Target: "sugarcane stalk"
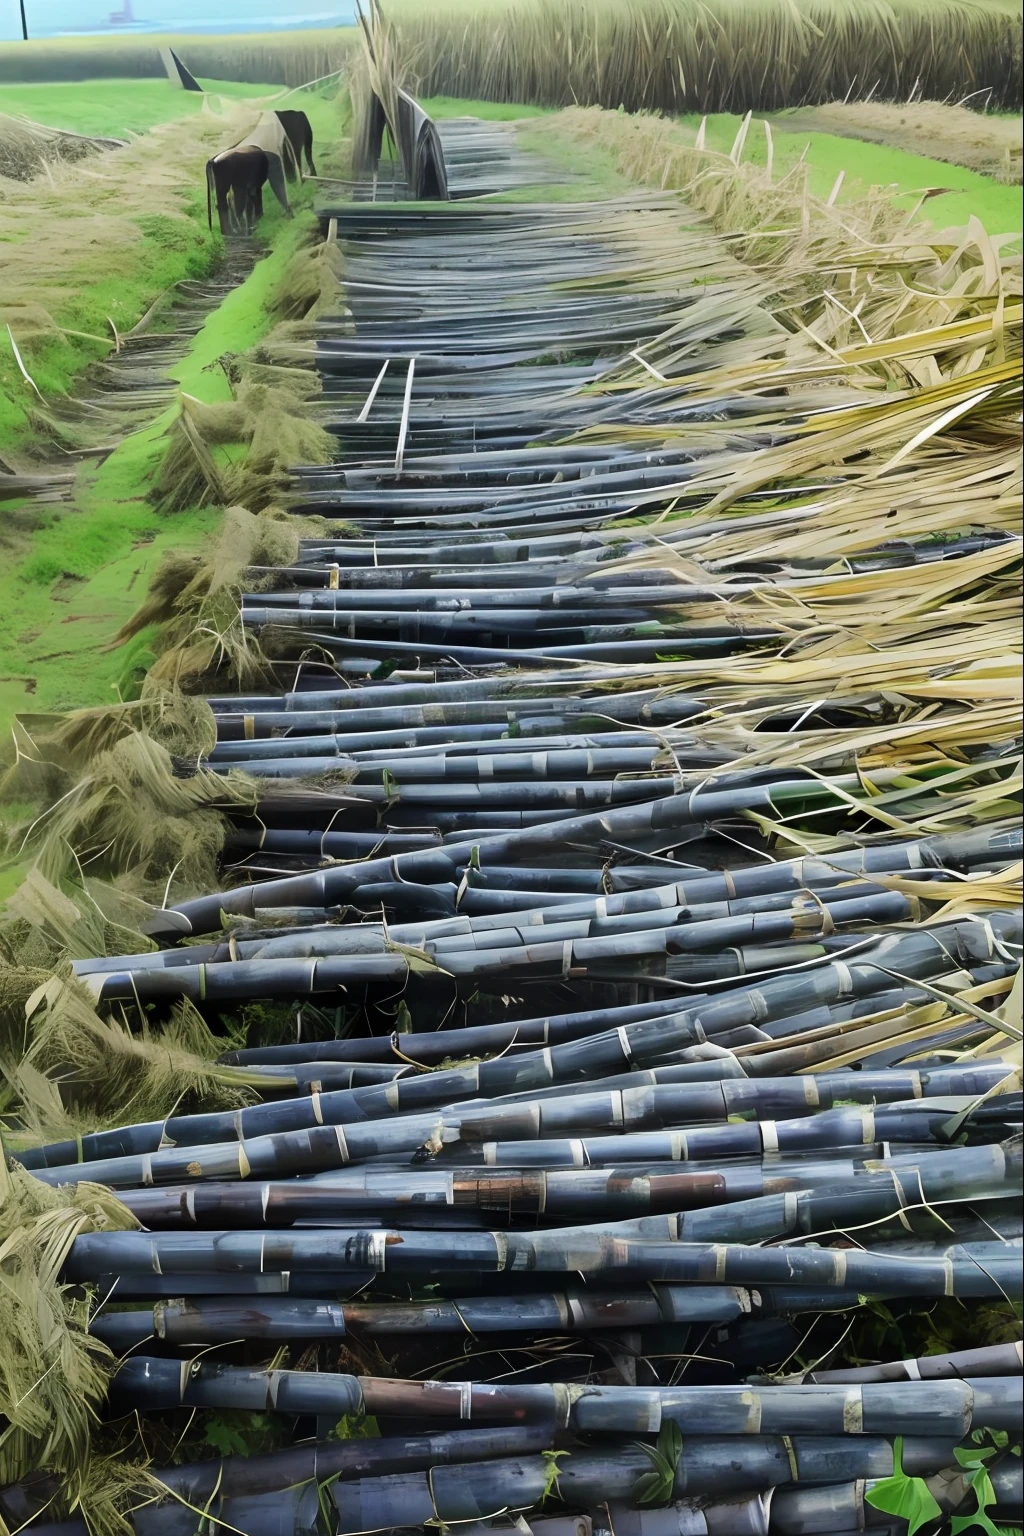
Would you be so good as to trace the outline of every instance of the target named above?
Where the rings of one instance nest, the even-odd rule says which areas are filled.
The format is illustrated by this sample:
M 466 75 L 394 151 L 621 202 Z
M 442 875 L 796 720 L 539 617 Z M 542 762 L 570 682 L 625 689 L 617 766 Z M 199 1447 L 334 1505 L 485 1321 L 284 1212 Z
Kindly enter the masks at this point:
M 647 832 L 665 835 L 667 847 L 680 828 L 740 810 L 772 812 L 775 803 L 793 795 L 813 799 L 816 792 L 805 780 L 794 780 L 789 784 L 751 785 L 691 791 L 637 807 L 625 807 L 598 815 L 569 818 L 553 824 L 557 830 L 538 827 L 473 843 L 453 842 L 442 851 L 396 855 L 394 860 L 370 860 L 346 868 L 264 883 L 260 888 L 260 904 L 266 906 L 312 903 L 328 904 L 344 898 L 366 881 L 397 877 L 410 880 L 443 878 L 453 865 L 490 860 L 500 862 L 554 850 L 568 841 L 598 846 L 608 842 L 626 842 Z M 251 889 L 215 894 L 175 905 L 149 925 L 153 936 L 212 933 L 219 926 L 221 911 L 252 914 L 254 893 Z
M 420 1153 L 427 1145 L 436 1156 L 446 1145 L 466 1146 L 477 1161 L 495 1165 L 517 1159 L 538 1164 L 636 1160 L 651 1161 L 761 1154 L 765 1149 L 797 1152 L 830 1147 L 863 1147 L 879 1140 L 926 1141 L 942 1133 L 949 1111 L 928 1112 L 926 1099 L 916 1109 L 836 1110 L 808 1114 L 805 1118 L 763 1123 L 747 1121 L 637 1138 L 628 1127 L 672 1123 L 684 1098 L 681 1089 L 657 1087 L 447 1110 L 344 1125 L 315 1124 L 309 1129 L 272 1131 L 246 1140 L 194 1143 L 150 1152 L 118 1151 L 118 1145 L 133 1146 L 136 1133 L 146 1146 L 154 1139 L 151 1125 L 109 1133 L 110 1156 L 93 1161 L 33 1169 L 37 1178 L 53 1186 L 86 1180 L 121 1188 L 217 1179 L 245 1179 L 334 1170 L 375 1157 Z M 603 1128 L 616 1133 L 591 1149 L 588 1143 L 557 1146 L 568 1132 Z M 316 1097 L 261 1107 L 272 1109 L 311 1102 L 314 1122 L 318 1106 Z M 503 1131 L 509 1142 L 488 1140 Z
M 882 1525 L 886 1517 L 864 1498 L 877 1484 L 878 1479 L 870 1478 L 863 1481 L 842 1483 L 822 1488 L 781 1489 L 772 1501 L 771 1530 L 782 1536 L 833 1536 L 834 1532 L 873 1529 Z M 1019 1518 L 1024 1480 L 1019 1457 L 993 1465 L 990 1476 L 996 1503 L 990 1514 L 997 1520 Z M 955 1475 L 951 1469 L 927 1479 L 929 1489 L 943 1514 L 955 1513 L 965 1499 L 966 1489 L 962 1475 Z
M 780 1230 L 816 1230 L 827 1222 L 830 1203 L 842 1204 L 845 1227 L 855 1200 L 864 1199 L 880 1212 L 905 1210 L 944 1200 L 998 1196 L 1020 1172 L 1020 1157 L 1013 1142 L 1006 1148 L 986 1146 L 889 1158 L 880 1163 L 865 1159 L 777 1160 L 742 1166 L 673 1171 L 662 1166 L 625 1165 L 607 1170 L 490 1169 L 484 1172 L 444 1169 L 395 1171 L 371 1166 L 300 1181 L 213 1184 L 127 1191 L 122 1200 L 147 1229 L 190 1227 L 281 1227 L 310 1221 L 333 1222 L 361 1213 L 408 1218 L 424 1211 L 440 1218 L 466 1210 L 504 1214 L 512 1226 L 517 1217 L 611 1218 L 675 1212 L 678 1231 L 693 1237 L 692 1225 L 714 1223 L 718 1208 L 739 1203 L 735 1211 L 723 1210 L 713 1236 L 719 1236 L 734 1223 L 781 1222 Z
M 810 1248 L 747 1248 L 740 1244 L 706 1244 L 628 1237 L 610 1240 L 597 1228 L 539 1234 L 470 1232 L 424 1234 L 383 1229 L 256 1231 L 85 1234 L 76 1238 L 64 1268 L 68 1279 L 88 1281 L 105 1272 L 219 1273 L 229 1270 L 239 1274 L 285 1270 L 418 1274 L 460 1270 L 485 1273 L 533 1269 L 547 1273 L 619 1271 L 636 1279 L 750 1285 L 781 1283 L 899 1295 L 1020 1296 L 1022 1283 L 1018 1254 L 994 1255 L 980 1265 L 965 1251 L 908 1260 L 882 1252 Z
M 120 1355 L 152 1339 L 176 1346 L 233 1342 L 244 1332 L 247 1337 L 277 1341 L 343 1338 L 350 1329 L 360 1336 L 444 1333 L 548 1333 L 659 1326 L 697 1322 L 732 1323 L 748 1315 L 771 1316 L 846 1309 L 859 1303 L 855 1292 L 824 1293 L 800 1287 L 745 1288 L 713 1285 L 650 1285 L 645 1288 L 605 1292 L 587 1287 L 570 1291 L 410 1303 L 342 1302 L 263 1294 L 258 1305 L 240 1306 L 240 1298 L 161 1301 L 151 1308 L 98 1314 L 89 1330 Z M 179 1288 L 181 1276 L 173 1276 L 173 1288 Z M 222 1277 L 230 1291 L 230 1277 Z
M 423 1110 L 439 1108 L 436 1123 L 458 1131 L 465 1139 L 487 1140 L 505 1130 L 539 1138 L 566 1130 L 621 1127 L 624 1132 L 644 1127 L 771 1117 L 816 1114 L 839 1102 L 870 1104 L 934 1097 L 979 1096 L 1006 1079 L 1009 1069 L 999 1062 L 963 1070 L 842 1074 L 790 1079 L 677 1081 L 692 1074 L 670 1068 L 651 1084 L 604 1089 L 595 1084 L 586 1094 L 514 1095 L 507 1101 L 488 1098 L 487 1087 L 538 1088 L 551 1082 L 557 1066 L 568 1081 L 600 1068 L 609 1051 L 616 1058 L 609 1065 L 628 1065 L 634 1054 L 625 1030 L 578 1044 L 551 1048 L 536 1057 L 526 1056 L 411 1080 L 405 1093 L 402 1080 L 371 1090 L 339 1089 L 229 1112 L 176 1117 L 89 1135 L 75 1146 L 79 1157 L 88 1161 L 173 1147 L 211 1145 L 234 1136 L 245 1142 L 265 1136 L 332 1125 L 353 1127 L 351 1148 L 358 1158 L 360 1128 L 389 1120 L 400 1137 L 406 1116 L 413 1140 L 397 1140 L 393 1145 L 415 1148 L 426 1138 L 420 1135 Z M 44 1147 L 25 1166 L 61 1166 Z
M 1019 1376 L 921 1382 L 741 1387 L 494 1386 L 478 1383 L 406 1381 L 305 1371 L 255 1371 L 199 1359 L 178 1361 L 137 1355 L 121 1363 L 110 1388 L 114 1406 L 144 1411 L 181 1406 L 244 1408 L 292 1413 L 455 1417 L 461 1421 L 504 1419 L 571 1428 L 581 1433 L 657 1434 L 665 1423 L 674 1423 L 686 1435 L 707 1431 L 722 1436 L 794 1433 L 834 1435 L 947 1435 L 960 1439 L 976 1428 L 1010 1432 L 1020 1421 L 1024 1383 Z
M 827 1382 L 931 1381 L 969 1375 L 978 1376 L 1017 1375 L 1024 1371 L 1024 1345 L 1019 1341 L 921 1357 L 915 1359 L 805 1373 L 801 1379 L 810 1382 Z
M 331 1490 L 342 1533 L 376 1530 L 381 1524 L 410 1525 L 435 1521 L 486 1518 L 511 1510 L 530 1511 L 550 1489 L 549 1464 L 540 1458 L 513 1461 L 497 1461 L 460 1469 L 443 1469 L 429 1479 L 416 1474 L 338 1485 Z M 881 1438 L 838 1439 L 824 1437 L 768 1438 L 732 1442 L 711 1438 L 688 1439 L 676 1476 L 675 1495 L 735 1493 L 738 1488 L 780 1487 L 795 1481 L 835 1481 L 835 1474 L 882 1477 L 892 1475 L 892 1443 Z M 601 1506 L 608 1499 L 635 1505 L 634 1489 L 651 1464 L 641 1448 L 607 1447 L 598 1452 L 575 1452 L 558 1463 L 556 1494 L 569 1507 Z M 953 1440 L 930 1439 L 904 1442 L 904 1469 L 915 1474 L 938 1471 L 952 1462 Z

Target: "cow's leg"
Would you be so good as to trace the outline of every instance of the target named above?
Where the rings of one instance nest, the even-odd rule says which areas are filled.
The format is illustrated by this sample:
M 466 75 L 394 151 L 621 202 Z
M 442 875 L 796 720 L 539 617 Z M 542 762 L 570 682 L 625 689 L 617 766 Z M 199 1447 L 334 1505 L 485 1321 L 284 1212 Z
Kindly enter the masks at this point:
M 215 165 L 214 172 L 216 191 L 216 202 L 220 228 L 222 236 L 228 236 L 231 232 L 231 212 L 229 202 L 229 193 L 232 185 L 230 175 L 222 168 Z
M 244 207 L 243 198 L 243 190 L 236 178 L 231 185 L 230 210 L 230 233 L 235 234 L 239 233 L 241 213 Z

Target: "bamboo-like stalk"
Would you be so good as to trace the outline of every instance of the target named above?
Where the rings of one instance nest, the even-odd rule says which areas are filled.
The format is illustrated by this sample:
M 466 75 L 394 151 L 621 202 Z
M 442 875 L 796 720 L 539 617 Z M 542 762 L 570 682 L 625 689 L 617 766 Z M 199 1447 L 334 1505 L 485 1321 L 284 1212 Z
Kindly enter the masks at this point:
M 882 1163 L 847 1158 L 780 1161 L 679 1171 L 632 1164 L 606 1170 L 491 1169 L 485 1172 L 451 1170 L 394 1172 L 372 1166 L 300 1182 L 242 1183 L 131 1191 L 122 1200 L 146 1228 L 286 1226 L 303 1222 L 350 1220 L 359 1212 L 408 1220 L 424 1211 L 437 1213 L 439 1226 L 466 1209 L 506 1216 L 510 1224 L 523 1216 L 576 1219 L 640 1216 L 662 1211 L 675 1213 L 680 1235 L 700 1225 L 715 1223 L 719 1236 L 735 1224 L 777 1223 L 775 1233 L 823 1225 L 832 1200 L 843 1205 L 846 1221 L 858 1201 L 877 1202 L 878 1214 L 926 1203 L 999 1194 L 1018 1177 L 1020 1161 L 1012 1143 L 1008 1148 L 978 1147 L 889 1158 Z M 736 1211 L 715 1211 L 725 1204 L 739 1203 Z
M 170 1277 L 177 1271 L 219 1273 L 228 1268 L 240 1274 L 278 1270 L 433 1274 L 447 1270 L 485 1273 L 531 1267 L 541 1272 L 601 1274 L 612 1270 L 639 1279 L 748 1285 L 784 1283 L 897 1295 L 981 1297 L 1020 1297 L 1022 1281 L 1017 1253 L 994 1256 L 981 1265 L 965 1251 L 906 1260 L 881 1252 L 789 1247 L 749 1249 L 740 1244 L 689 1243 L 632 1236 L 609 1240 L 598 1227 L 542 1234 L 465 1232 L 424 1234 L 377 1229 L 295 1230 L 286 1234 L 239 1231 L 84 1235 L 76 1239 L 66 1265 L 67 1277 L 84 1281 L 106 1272 L 159 1272 Z
M 739 1287 L 697 1284 L 681 1286 L 651 1284 L 641 1289 L 618 1289 L 612 1293 L 583 1287 L 571 1291 L 411 1303 L 339 1302 L 264 1294 L 257 1305 L 242 1306 L 241 1297 L 158 1302 L 151 1308 L 99 1314 L 89 1330 L 121 1356 L 151 1340 L 177 1346 L 235 1342 L 244 1331 L 246 1337 L 278 1341 L 337 1339 L 351 1330 L 359 1337 L 441 1333 L 550 1333 L 645 1327 L 696 1322 L 731 1323 L 748 1316 L 773 1316 L 842 1310 L 858 1304 L 856 1292 L 826 1293 L 796 1286 L 767 1287 L 752 1291 Z M 181 1277 L 176 1275 L 163 1288 L 179 1290 Z
M 655 1088 L 592 1094 L 529 1103 L 399 1117 L 393 1120 L 272 1132 L 243 1141 L 188 1143 L 178 1148 L 110 1156 L 89 1162 L 34 1169 L 37 1179 L 54 1186 L 86 1180 L 123 1188 L 209 1179 L 243 1179 L 329 1171 L 373 1158 L 420 1154 L 425 1146 L 467 1145 L 471 1160 L 491 1164 L 520 1161 L 543 1165 L 671 1160 L 760 1154 L 767 1148 L 792 1153 L 839 1147 L 865 1147 L 879 1140 L 916 1142 L 939 1136 L 950 1115 L 946 1109 L 928 1114 L 926 1101 L 919 1109 L 833 1110 L 764 1125 L 749 1122 L 641 1135 L 622 1129 L 627 1102 L 632 1126 L 670 1122 L 680 1089 Z M 616 1133 L 608 1138 L 566 1138 L 567 1132 L 603 1128 Z M 504 1130 L 509 1141 L 489 1141 L 488 1134 Z M 125 1139 L 130 1145 L 134 1128 L 125 1128 Z M 140 1129 L 149 1140 L 150 1127 Z
M 880 1512 L 865 1499 L 878 1480 L 869 1478 L 863 1482 L 841 1483 L 830 1487 L 780 1490 L 772 1501 L 772 1529 L 784 1536 L 832 1536 L 836 1532 L 875 1528 L 881 1521 Z M 998 1521 L 1019 1518 L 1023 1481 L 1020 1459 L 995 1464 L 990 1471 L 995 1508 L 990 1515 Z M 929 1478 L 929 1487 L 943 1515 L 953 1514 L 963 1502 L 964 1485 L 962 1479 Z
M 545 1051 L 537 1063 L 528 1056 L 497 1063 L 491 1081 L 521 1088 L 519 1093 L 487 1103 L 485 1070 L 478 1067 L 434 1074 L 410 1083 L 415 1091 L 402 1096 L 400 1079 L 378 1091 L 340 1089 L 234 1111 L 172 1118 L 83 1137 L 75 1148 L 85 1162 L 158 1151 L 162 1147 L 213 1146 L 234 1136 L 246 1144 L 262 1137 L 329 1126 L 352 1127 L 337 1144 L 357 1159 L 375 1147 L 414 1150 L 437 1125 L 474 1142 L 499 1137 L 543 1137 L 574 1130 L 623 1129 L 722 1122 L 741 1117 L 816 1115 L 839 1101 L 866 1104 L 983 1094 L 1006 1078 L 1008 1068 L 999 1062 L 961 1070 L 843 1074 L 830 1077 L 686 1082 L 686 1068 L 668 1068 L 650 1084 L 604 1089 L 600 1082 L 602 1043 L 610 1045 L 618 1058 L 605 1067 L 629 1066 L 632 1048 L 619 1034 Z M 565 1078 L 583 1077 L 588 1058 L 596 1079 L 586 1093 L 535 1096 L 529 1088 L 552 1082 L 555 1051 L 564 1051 L 568 1058 Z M 24 1166 L 62 1166 L 64 1151 L 43 1149 Z M 440 1113 L 427 1125 L 422 1112 L 437 1107 Z M 380 1120 L 381 1141 L 375 1145 L 372 1126 Z
M 339 1416 L 356 1413 L 531 1421 L 593 1433 L 657 1434 L 664 1424 L 675 1423 L 684 1434 L 711 1433 L 724 1436 L 774 1434 L 968 1436 L 974 1427 L 1009 1432 L 1020 1422 L 1023 1383 L 1020 1377 L 976 1378 L 918 1383 L 725 1387 L 498 1386 L 452 1382 L 409 1382 L 304 1371 L 258 1372 L 197 1359 L 190 1362 L 135 1356 L 121 1363 L 111 1387 L 114 1407 L 146 1411 L 177 1406 L 242 1408 Z
M 748 813 L 772 812 L 775 805 L 794 798 L 812 802 L 816 798 L 827 804 L 836 792 L 796 778 L 788 783 L 694 790 L 640 807 L 625 807 L 601 814 L 559 820 L 556 832 L 542 826 L 474 842 L 454 842 L 435 852 L 398 855 L 393 859 L 369 860 L 346 868 L 264 883 L 259 890 L 260 905 L 330 904 L 351 895 L 361 885 L 375 880 L 395 878 L 426 881 L 450 876 L 455 866 L 471 862 L 502 862 L 552 851 L 567 841 L 599 846 L 608 842 L 626 843 L 645 834 L 664 834 L 663 847 L 678 841 L 681 829 L 741 809 Z M 173 937 L 213 932 L 219 926 L 222 911 L 250 915 L 254 909 L 254 890 L 250 888 L 204 897 L 173 907 L 150 928 Z M 680 707 L 675 696 L 671 707 Z
M 932 1355 L 910 1360 L 805 1373 L 802 1379 L 811 1382 L 928 1381 L 968 1375 L 988 1376 L 1021 1374 L 1024 1369 L 1024 1345 L 1018 1342 L 978 1347 L 974 1349 Z
M 332 1492 L 341 1532 L 367 1532 L 390 1520 L 402 1525 L 423 1523 L 433 1519 L 462 1520 L 492 1517 L 508 1510 L 528 1511 L 539 1504 L 551 1485 L 549 1463 L 541 1458 L 499 1461 L 449 1471 L 442 1469 L 429 1479 L 413 1474 L 383 1482 L 370 1480 L 336 1485 Z M 676 1471 L 675 1496 L 735 1494 L 737 1490 L 785 1486 L 793 1481 L 833 1481 L 838 1474 L 880 1477 L 892 1475 L 892 1443 L 870 1436 L 861 1440 L 798 1436 L 788 1439 L 766 1437 L 738 1442 L 697 1436 L 687 1441 L 685 1459 Z M 636 1505 L 635 1488 L 651 1463 L 642 1448 L 607 1447 L 598 1452 L 577 1452 L 558 1463 L 557 1494 L 566 1505 L 600 1508 L 607 1499 Z M 935 1439 L 904 1442 L 904 1469 L 917 1475 L 949 1465 L 954 1442 Z
M 160 1469 L 156 1476 L 176 1498 L 202 1506 L 214 1494 L 227 1498 L 259 1495 L 307 1483 L 361 1478 L 486 1459 L 499 1455 L 527 1453 L 545 1449 L 551 1438 L 549 1426 L 542 1422 L 534 1425 L 445 1430 L 404 1437 L 392 1436 L 344 1441 L 334 1440 L 292 1447 L 263 1456 L 235 1456 Z

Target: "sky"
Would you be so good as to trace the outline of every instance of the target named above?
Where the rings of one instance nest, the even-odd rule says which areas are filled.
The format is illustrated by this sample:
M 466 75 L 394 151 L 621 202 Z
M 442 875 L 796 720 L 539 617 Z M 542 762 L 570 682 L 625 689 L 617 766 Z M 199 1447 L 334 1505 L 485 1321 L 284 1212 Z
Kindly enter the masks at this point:
M 130 31 L 260 31 L 282 26 L 327 26 L 352 23 L 355 0 L 131 0 L 137 26 L 109 28 L 108 14 L 121 8 L 124 0 L 24 0 L 30 38 L 100 30 L 119 33 Z M 18 0 L 0 0 L 0 40 L 20 39 L 21 29 Z

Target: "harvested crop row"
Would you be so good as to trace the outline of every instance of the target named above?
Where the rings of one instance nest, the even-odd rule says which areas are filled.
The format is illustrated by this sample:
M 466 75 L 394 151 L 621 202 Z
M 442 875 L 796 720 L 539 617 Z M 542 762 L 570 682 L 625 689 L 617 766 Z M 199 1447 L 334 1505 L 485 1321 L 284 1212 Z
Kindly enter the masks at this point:
M 122 1508 L 139 1536 L 215 1518 L 249 1533 L 347 1533 L 522 1514 L 536 1529 L 560 1511 L 580 1530 L 638 1531 L 655 1505 L 681 1530 L 771 1532 L 857 1527 L 903 1480 L 927 1477 L 934 1513 L 1016 1509 L 1020 1459 L 999 1448 L 1019 1413 L 1021 1364 L 1010 1300 L 1019 1298 L 1019 878 L 1014 437 L 1019 316 L 1008 272 L 977 239 L 951 252 L 918 232 L 855 230 L 808 200 L 805 227 L 771 260 L 773 235 L 742 229 L 730 249 L 671 194 L 640 193 L 598 205 L 324 203 L 321 214 L 343 283 L 337 313 L 319 304 L 313 345 L 336 462 L 296 468 L 287 503 L 300 537 L 252 570 L 219 642 L 247 683 L 189 706 L 149 693 L 119 733 L 93 718 L 65 724 L 86 764 L 91 731 L 108 750 L 30 835 L 53 870 L 70 846 L 86 868 L 123 877 L 158 820 L 221 849 L 218 883 L 151 852 L 148 906 L 93 880 L 91 927 L 36 878 L 37 932 L 65 920 L 68 963 L 27 1000 L 33 1031 L 179 1038 L 186 1025 L 232 1036 L 220 1064 L 179 1109 L 12 1140 L 18 1188 L 49 1186 L 70 1212 L 54 1273 L 119 1303 L 92 1312 L 89 1338 L 122 1354 L 110 1406 L 169 1445 L 194 1416 L 238 1414 L 248 1455 L 152 1463 Z M 987 1484 L 957 1482 L 959 1443 L 975 1433 L 997 1457 Z M 934 1366 L 912 1319 L 925 1312 L 954 1335 Z M 866 1329 L 883 1305 L 906 1331 L 899 1347 L 878 1348 Z M 120 803 L 130 771 L 151 797 L 142 812 Z M 94 1180 L 123 1202 L 88 1207 Z M 298 336 L 273 365 L 309 357 Z M 865 1381 L 859 1357 L 891 1363 Z M 373 1420 L 381 1439 L 344 1438 Z

